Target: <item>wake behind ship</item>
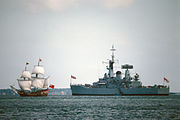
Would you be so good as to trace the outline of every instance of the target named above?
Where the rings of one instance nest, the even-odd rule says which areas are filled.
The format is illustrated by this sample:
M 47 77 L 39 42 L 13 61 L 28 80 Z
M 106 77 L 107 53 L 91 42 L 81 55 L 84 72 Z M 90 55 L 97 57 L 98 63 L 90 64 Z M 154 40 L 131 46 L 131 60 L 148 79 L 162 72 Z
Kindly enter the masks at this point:
M 125 64 L 121 66 L 121 69 L 125 69 L 125 73 L 120 72 L 122 71 L 116 71 L 118 72 L 114 73 L 114 52 L 115 50 L 113 45 L 111 50 L 112 52 L 112 59 L 108 61 L 109 63 L 108 68 L 107 66 L 108 73 L 105 73 L 103 78 L 99 78 L 99 81 L 93 83 L 93 85 L 90 84 L 80 85 L 71 84 L 70 86 L 72 91 L 72 95 L 76 95 L 95 96 L 112 96 L 116 95 L 129 96 L 135 96 L 135 95 L 146 96 L 159 95 L 157 96 L 164 95 L 169 95 L 169 87 L 164 85 L 145 86 L 142 86 L 141 80 L 140 82 L 139 80 L 139 76 L 137 73 L 132 77 L 129 70 L 132 69 L 133 69 L 133 65 Z M 168 82 L 168 80 L 164 78 L 164 80 Z M 71 78 L 75 79 L 75 78 L 71 76 Z
M 19 86 L 22 89 L 16 89 L 15 87 L 11 86 L 10 86 L 14 92 L 18 93 L 21 96 L 47 96 L 49 92 L 49 87 L 52 88 L 54 88 L 54 85 L 50 85 L 48 88 L 48 85 L 49 77 L 44 78 L 44 72 L 45 74 L 44 67 L 39 63 L 43 60 L 41 59 L 39 59 L 38 64 L 39 65 L 35 65 L 33 69 L 32 74 L 27 70 L 27 65 L 29 64 L 27 61 L 25 68 L 25 69 L 22 73 L 20 78 L 18 79 L 17 79 Z

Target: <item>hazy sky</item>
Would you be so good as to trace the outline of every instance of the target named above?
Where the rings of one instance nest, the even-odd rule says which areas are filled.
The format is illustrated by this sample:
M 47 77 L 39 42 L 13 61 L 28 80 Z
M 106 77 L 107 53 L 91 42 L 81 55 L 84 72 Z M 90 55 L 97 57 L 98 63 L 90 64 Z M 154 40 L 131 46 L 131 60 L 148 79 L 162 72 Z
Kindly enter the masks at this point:
M 143 85 L 147 85 L 162 84 L 164 75 L 170 82 L 170 91 L 180 91 L 180 77 L 179 79 L 180 56 L 180 0 L 0 0 L 0 77 L 0 88 L 9 88 L 9 84 L 17 84 L 16 80 L 20 75 L 24 67 L 26 61 L 30 62 L 29 70 L 32 70 L 33 65 L 37 63 L 38 59 L 41 58 L 46 71 L 46 76 L 50 75 L 51 78 L 50 83 L 54 84 L 56 88 L 69 88 L 70 75 L 74 75 L 78 78 L 72 82 L 77 83 L 91 83 L 97 81 L 99 76 L 101 78 L 106 70 L 106 64 L 102 64 L 102 61 L 107 61 L 111 54 L 109 50 L 113 43 L 117 50 L 115 53 L 115 58 L 120 60 L 118 65 L 117 63 L 115 68 L 120 70 L 119 66 L 126 63 L 133 64 L 135 69 L 131 71 L 132 74 L 136 72 L 139 73 Z

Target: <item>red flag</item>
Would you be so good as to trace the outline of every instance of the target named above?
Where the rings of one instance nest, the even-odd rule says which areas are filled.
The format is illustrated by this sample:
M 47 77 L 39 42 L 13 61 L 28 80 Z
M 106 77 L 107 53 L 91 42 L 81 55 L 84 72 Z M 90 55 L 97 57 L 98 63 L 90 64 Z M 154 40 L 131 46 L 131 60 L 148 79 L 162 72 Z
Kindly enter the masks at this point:
M 39 59 L 40 63 L 42 60 L 40 57 Z
M 76 79 L 76 77 L 71 75 L 72 80 L 73 79 Z
M 53 89 L 54 89 L 55 86 L 51 84 L 51 85 L 48 86 Z
M 164 77 L 164 82 L 165 80 L 168 84 L 170 82 Z

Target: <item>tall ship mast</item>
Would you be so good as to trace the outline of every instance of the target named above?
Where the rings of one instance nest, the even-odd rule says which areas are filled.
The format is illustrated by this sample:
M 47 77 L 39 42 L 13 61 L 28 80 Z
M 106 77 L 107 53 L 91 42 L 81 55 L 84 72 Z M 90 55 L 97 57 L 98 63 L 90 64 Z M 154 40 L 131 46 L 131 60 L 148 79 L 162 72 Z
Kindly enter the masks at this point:
M 133 65 L 126 64 L 122 65 L 121 66 L 121 71 L 116 71 L 116 73 L 114 73 L 114 67 L 115 59 L 114 61 L 115 56 L 114 53 L 116 50 L 113 45 L 112 48 L 110 50 L 112 51 L 111 60 L 108 60 L 108 68 L 107 66 L 108 73 L 104 73 L 104 74 L 103 78 L 99 78 L 99 80 L 98 81 L 93 83 L 93 84 L 78 85 L 74 84 L 70 84 L 71 89 L 72 91 L 72 95 L 79 95 L 98 96 L 112 96 L 116 95 L 125 96 L 135 96 L 135 95 L 146 96 L 159 95 L 157 96 L 164 95 L 169 95 L 169 86 L 161 85 L 147 86 L 143 86 L 141 81 L 139 79 L 139 75 L 136 73 L 133 77 L 130 73 L 130 70 L 133 69 Z M 122 71 L 124 70 L 126 71 L 124 73 L 120 72 Z M 74 80 L 74 76 L 70 78 L 73 78 Z
M 49 89 L 51 88 L 48 87 L 49 77 L 44 77 L 44 75 L 45 71 L 43 66 L 39 64 L 43 60 L 41 59 L 38 60 L 38 65 L 35 65 L 32 71 L 32 75 L 27 69 L 27 67 L 29 63 L 27 62 L 25 66 L 25 70 L 22 72 L 21 77 L 17 79 L 19 87 L 21 88 L 19 89 L 14 88 L 16 87 L 10 86 L 14 92 L 18 93 L 21 96 L 47 96 L 49 92 Z M 50 87 L 53 88 L 55 87 L 51 85 Z

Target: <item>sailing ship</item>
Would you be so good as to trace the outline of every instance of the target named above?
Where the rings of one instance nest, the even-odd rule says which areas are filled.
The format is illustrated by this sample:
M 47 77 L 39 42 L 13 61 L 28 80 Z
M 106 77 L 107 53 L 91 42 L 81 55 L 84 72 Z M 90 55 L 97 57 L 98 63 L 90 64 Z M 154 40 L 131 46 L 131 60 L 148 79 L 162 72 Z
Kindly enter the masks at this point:
M 17 79 L 20 89 L 16 89 L 14 86 L 10 86 L 13 91 L 21 96 L 47 96 L 49 92 L 50 88 L 54 88 L 54 85 L 50 85 L 48 88 L 48 85 L 49 77 L 44 77 L 44 75 L 45 71 L 43 66 L 39 64 L 43 60 L 41 59 L 39 59 L 38 64 L 39 65 L 35 65 L 33 69 L 32 74 L 27 69 L 27 67 L 29 63 L 27 62 L 25 66 L 25 70 L 22 72 L 21 77 Z
M 157 96 L 164 95 L 162 96 L 169 95 L 169 86 L 161 85 L 147 86 L 143 86 L 141 81 L 139 80 L 139 76 L 137 73 L 133 76 L 131 76 L 130 71 L 128 70 L 133 69 L 133 65 L 125 64 L 121 66 L 121 69 L 126 71 L 124 73 L 120 71 L 116 71 L 118 72 L 114 73 L 114 64 L 115 63 L 114 56 L 114 51 L 116 50 L 113 45 L 111 50 L 112 52 L 112 58 L 110 61 L 108 58 L 108 62 L 109 64 L 107 67 L 108 73 L 105 73 L 103 78 L 99 78 L 99 81 L 95 82 L 91 85 L 92 84 L 87 84 L 83 85 L 79 84 L 70 84 L 71 89 L 72 91 L 72 95 L 78 95 L 83 96 L 81 95 L 90 96 L 112 96 L 116 95 L 125 96 L 136 96 L 134 95 L 143 96 L 150 96 L 155 95 Z M 76 79 L 76 77 L 72 76 L 71 75 L 71 79 Z M 165 82 L 169 82 L 168 80 L 164 78 Z

